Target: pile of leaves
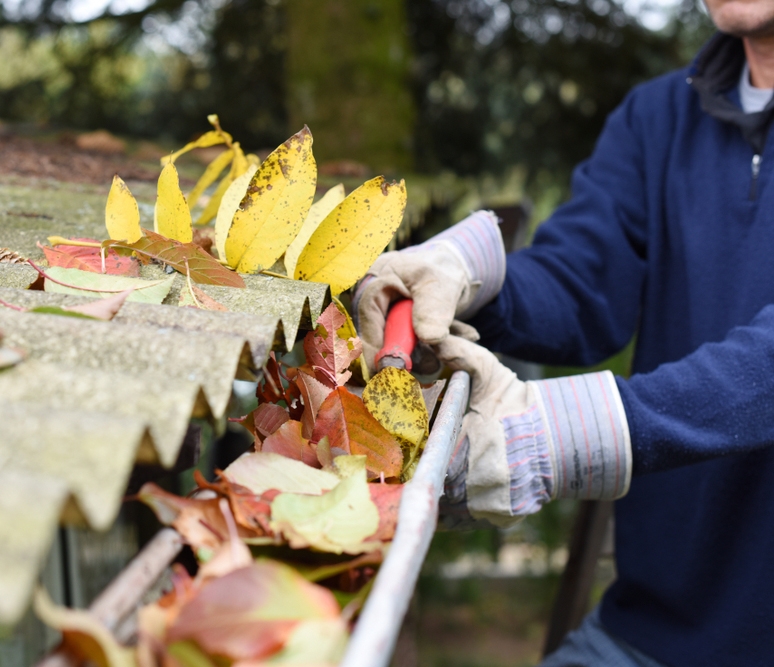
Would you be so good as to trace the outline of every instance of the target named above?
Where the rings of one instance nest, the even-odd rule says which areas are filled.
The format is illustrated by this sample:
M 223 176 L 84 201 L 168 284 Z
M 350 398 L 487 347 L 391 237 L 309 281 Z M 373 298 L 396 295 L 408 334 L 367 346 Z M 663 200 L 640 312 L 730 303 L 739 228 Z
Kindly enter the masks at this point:
M 200 565 L 194 578 L 176 568 L 173 589 L 156 602 L 140 609 L 137 647 L 123 647 L 85 613 L 56 608 L 42 593 L 35 599 L 38 614 L 63 632 L 63 644 L 70 654 L 106 666 L 253 667 L 278 664 L 335 665 L 342 657 L 352 625 L 396 530 L 403 481 L 410 477 L 428 435 L 428 411 L 419 382 L 406 371 L 387 367 L 367 383 L 362 398 L 348 389 L 349 367 L 361 355 L 361 341 L 351 334 L 346 316 L 332 303 L 319 318 L 317 329 L 304 338 L 305 365 L 290 368 L 272 356 L 257 387 L 258 407 L 240 420 L 254 435 L 254 450 L 236 460 L 211 483 L 197 473 L 198 490 L 190 497 L 178 497 L 148 482 L 138 494 L 163 523 L 174 527 L 192 548 Z
M 404 181 L 388 183 L 382 176 L 369 180 L 345 197 L 343 184 L 330 189 L 315 203 L 317 170 L 312 150 L 313 137 L 307 126 L 289 138 L 261 163 L 256 155 L 246 155 L 213 115 L 208 118 L 214 129 L 162 160 L 152 230 L 142 228 L 138 204 L 124 181 L 116 174 L 108 195 L 105 213 L 107 239 L 49 237 L 50 246 L 40 245 L 49 267 L 45 270 L 35 266 L 42 273 L 44 290 L 101 296 L 132 289 L 130 300 L 161 303 L 170 290 L 173 281 L 140 281 L 140 264 L 157 263 L 188 276 L 188 289 L 182 292 L 179 305 L 210 309 L 222 309 L 196 287 L 195 283 L 245 288 L 241 274 L 268 273 L 274 276 L 329 284 L 334 298 L 355 284 L 389 243 L 402 220 L 407 198 Z M 175 160 L 190 150 L 223 146 L 187 196 L 181 191 Z M 0 261 L 21 261 L 13 249 L 5 249 Z

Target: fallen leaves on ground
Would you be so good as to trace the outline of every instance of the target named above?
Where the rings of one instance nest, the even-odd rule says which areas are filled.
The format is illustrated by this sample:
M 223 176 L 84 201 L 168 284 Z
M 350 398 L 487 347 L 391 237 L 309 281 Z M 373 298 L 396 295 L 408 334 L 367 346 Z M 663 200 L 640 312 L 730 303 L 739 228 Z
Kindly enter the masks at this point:
M 129 256 L 119 256 L 114 249 L 105 252 L 103 269 L 103 258 L 100 247 L 92 247 L 60 244 L 51 246 L 45 246 L 38 243 L 38 247 L 42 250 L 50 267 L 70 268 L 97 273 L 104 273 L 112 275 L 122 275 L 130 277 L 138 277 L 140 265 L 136 258 Z M 100 244 L 100 242 L 93 239 L 75 238 L 68 241 Z
M 154 229 L 156 233 L 183 243 L 191 243 L 193 236 L 191 213 L 185 198 L 180 188 L 178 172 L 173 162 L 168 162 L 163 168 L 158 180 L 157 200 L 154 212 Z
M 45 271 L 41 271 L 45 279 L 44 287 L 45 291 L 54 293 L 75 294 L 96 297 L 103 297 L 107 294 L 115 294 L 128 290 L 133 290 L 126 300 L 135 302 L 161 304 L 171 288 L 174 278 L 152 281 L 123 276 L 105 275 L 73 269 L 68 269 L 57 267 L 51 267 Z
M 107 200 L 105 217 L 107 230 L 110 238 L 121 240 L 131 243 L 136 242 L 142 235 L 140 224 L 140 215 L 137 203 L 126 184 L 119 176 L 115 175 Z
M 213 257 L 207 253 L 199 246 L 191 242 L 183 243 L 145 229 L 145 235 L 134 243 L 128 243 L 110 240 L 103 243 L 107 247 L 127 250 L 133 252 L 146 261 L 154 260 L 170 266 L 184 275 L 189 275 L 194 282 L 202 284 L 208 284 L 240 288 L 245 288 L 245 283 L 241 276 L 223 266 Z

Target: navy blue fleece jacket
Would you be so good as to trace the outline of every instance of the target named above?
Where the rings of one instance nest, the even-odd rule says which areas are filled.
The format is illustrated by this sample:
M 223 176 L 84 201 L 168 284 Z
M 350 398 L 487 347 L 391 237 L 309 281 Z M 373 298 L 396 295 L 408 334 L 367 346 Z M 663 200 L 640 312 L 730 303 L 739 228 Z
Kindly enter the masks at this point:
M 754 147 L 740 126 L 705 111 L 689 76 L 696 76 L 695 67 L 667 75 L 636 88 L 609 118 L 592 157 L 578 167 L 572 178 L 573 198 L 540 227 L 530 248 L 509 256 L 506 281 L 501 293 L 472 320 L 487 347 L 541 363 L 592 365 L 618 351 L 637 334 L 632 378 L 618 381 L 631 435 L 635 473 L 628 496 L 616 502 L 616 550 L 618 578 L 604 596 L 601 619 L 609 630 L 652 657 L 672 667 L 749 667 L 774 664 L 774 365 L 774 133 Z M 761 152 L 760 172 L 754 180 L 751 166 L 754 153 Z

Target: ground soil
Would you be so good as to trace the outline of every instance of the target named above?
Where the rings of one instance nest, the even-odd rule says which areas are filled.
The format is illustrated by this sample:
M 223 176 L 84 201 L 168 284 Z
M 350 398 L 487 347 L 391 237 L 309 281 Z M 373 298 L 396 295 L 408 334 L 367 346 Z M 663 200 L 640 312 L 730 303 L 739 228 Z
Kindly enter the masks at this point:
M 124 180 L 153 181 L 158 177 L 159 169 L 152 162 L 117 153 L 109 154 L 79 149 L 70 135 L 63 135 L 56 137 L 27 137 L 10 135 L 0 136 L 0 174 L 10 174 L 22 176 L 54 179 L 58 181 L 95 184 L 109 184 L 114 174 L 119 173 Z

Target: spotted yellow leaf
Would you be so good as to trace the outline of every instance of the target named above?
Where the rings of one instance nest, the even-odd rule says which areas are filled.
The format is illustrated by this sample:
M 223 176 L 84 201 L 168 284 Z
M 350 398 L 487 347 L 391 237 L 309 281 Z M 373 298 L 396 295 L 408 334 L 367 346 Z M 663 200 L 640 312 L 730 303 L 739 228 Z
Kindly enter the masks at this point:
M 363 276 L 390 241 L 400 225 L 406 205 L 406 191 L 404 181 L 388 183 L 383 177 L 379 176 L 365 183 L 354 191 L 329 214 L 312 235 L 299 256 L 293 278 L 330 284 L 332 293 L 337 295 L 352 286 Z
M 333 209 L 345 199 L 345 189 L 343 184 L 338 184 L 327 191 L 320 200 L 312 205 L 299 233 L 286 250 L 284 260 L 287 276 L 293 276 L 298 258 L 301 252 L 313 233 Z
M 316 166 L 312 152 L 312 134 L 306 126 L 301 131 L 291 137 L 268 156 L 252 177 L 246 193 L 235 214 L 225 243 L 225 258 L 228 265 L 243 273 L 254 273 L 273 264 L 285 251 L 298 232 L 312 204 L 316 186 Z
M 191 214 L 185 198 L 179 186 L 179 180 L 177 170 L 173 163 L 168 163 L 162 170 L 158 182 L 157 198 L 154 215 L 154 230 L 165 237 L 189 244 L 193 239 Z
M 126 184 L 119 176 L 115 174 L 106 205 L 106 225 L 109 238 L 133 243 L 139 240 L 142 235 L 140 224 L 140 216 L 137 203 Z
M 419 382 L 407 371 L 392 367 L 386 367 L 371 378 L 363 392 L 363 400 L 367 409 L 385 429 L 393 435 L 416 446 L 422 446 L 428 434 L 429 419 Z
M 217 213 L 215 228 L 216 246 L 220 260 L 225 258 L 225 247 L 227 235 L 235 214 L 247 190 L 249 184 L 258 167 L 250 166 L 246 172 L 231 181 L 221 198 Z

